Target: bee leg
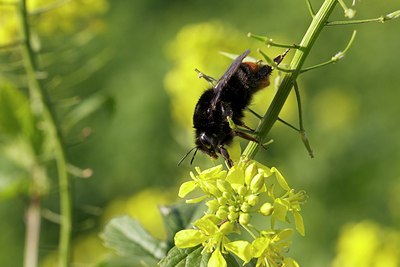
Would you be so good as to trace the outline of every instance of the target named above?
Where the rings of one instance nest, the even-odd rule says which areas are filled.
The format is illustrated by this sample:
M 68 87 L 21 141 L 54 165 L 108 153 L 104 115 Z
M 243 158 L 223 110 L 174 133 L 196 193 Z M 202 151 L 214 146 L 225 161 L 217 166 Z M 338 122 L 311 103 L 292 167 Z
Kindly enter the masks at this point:
M 252 133 L 255 133 L 255 130 L 246 125 L 244 122 L 241 122 L 237 124 L 237 125 L 242 127 L 248 130 Z
M 208 82 L 214 87 L 216 85 L 217 81 L 216 79 L 203 73 L 199 70 L 196 67 L 195 71 L 199 74 L 198 75 L 199 78 L 203 78 Z
M 238 131 L 234 131 L 235 135 L 247 140 L 252 141 L 258 144 L 265 149 L 267 149 L 267 147 L 263 144 L 256 138 L 250 135 L 243 132 Z
M 234 131 L 239 131 L 244 133 L 255 134 L 256 134 L 255 130 L 249 127 L 242 122 L 240 120 L 238 125 L 234 122 L 230 116 L 226 116 L 226 120 L 228 123 L 230 128 Z M 241 127 L 243 128 L 238 128 Z
M 232 119 L 233 115 L 233 111 L 230 105 L 227 103 L 221 101 L 222 111 L 223 116 L 225 117 L 231 128 L 231 129 L 236 130 L 241 130 L 236 126 L 238 126 L 242 127 L 246 129 L 252 134 L 256 133 L 254 132 L 256 131 L 245 124 L 245 123 L 241 121 L 235 122 Z
M 228 151 L 222 146 L 219 147 L 220 153 L 222 155 L 226 162 L 229 168 L 231 168 L 233 166 L 233 162 L 230 158 Z

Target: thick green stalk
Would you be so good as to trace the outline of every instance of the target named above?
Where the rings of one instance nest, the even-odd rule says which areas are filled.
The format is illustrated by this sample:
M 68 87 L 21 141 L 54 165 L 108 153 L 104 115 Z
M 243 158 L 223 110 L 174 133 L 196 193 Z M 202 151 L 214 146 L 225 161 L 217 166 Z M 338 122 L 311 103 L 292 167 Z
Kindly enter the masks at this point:
M 57 172 L 59 181 L 60 199 L 60 207 L 61 219 L 59 243 L 59 266 L 64 267 L 68 266 L 70 261 L 70 245 L 72 208 L 69 175 L 67 171 L 67 164 L 66 153 L 60 128 L 57 122 L 55 113 L 45 91 L 37 77 L 38 70 L 35 57 L 30 40 L 30 31 L 28 19 L 28 13 L 26 7 L 26 0 L 19 0 L 18 7 L 21 27 L 22 41 L 21 47 L 24 66 L 27 77 L 30 96 L 31 107 L 34 115 L 40 117 L 46 125 L 50 133 L 50 139 L 53 144 L 54 155 L 57 166 Z
M 315 41 L 318 37 L 322 29 L 325 25 L 338 0 L 325 0 L 321 7 L 314 17 L 300 44 L 300 49 L 297 49 L 290 64 L 289 69 L 294 69 L 295 71 L 288 73 L 286 73 L 269 108 L 261 120 L 260 124 L 256 130 L 259 134 L 260 141 L 263 142 L 274 124 L 277 120 L 280 112 L 300 72 L 305 60 L 309 53 Z M 242 154 L 244 156 L 250 159 L 254 158 L 258 150 L 258 144 L 254 142 L 250 142 Z

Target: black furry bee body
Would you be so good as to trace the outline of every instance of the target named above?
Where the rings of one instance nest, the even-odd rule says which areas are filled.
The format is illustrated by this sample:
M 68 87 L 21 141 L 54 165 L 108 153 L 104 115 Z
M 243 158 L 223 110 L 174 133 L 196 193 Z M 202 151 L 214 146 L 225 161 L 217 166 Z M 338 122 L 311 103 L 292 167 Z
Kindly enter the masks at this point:
M 247 50 L 236 58 L 224 74 L 218 81 L 215 86 L 205 91 L 200 97 L 195 108 L 193 118 L 193 126 L 195 130 L 195 138 L 196 152 L 200 150 L 213 158 L 217 158 L 219 154 L 223 156 L 230 168 L 233 164 L 225 147 L 230 144 L 235 136 L 238 136 L 248 140 L 259 142 L 256 138 L 249 134 L 237 129 L 232 129 L 229 123 L 229 118 L 237 125 L 246 128 L 254 133 L 255 132 L 245 125 L 243 121 L 244 111 L 251 102 L 253 95 L 259 90 L 269 85 L 269 77 L 273 69 L 271 66 L 250 62 L 242 62 L 246 56 L 251 52 Z M 274 61 L 279 65 L 286 53 L 275 58 Z

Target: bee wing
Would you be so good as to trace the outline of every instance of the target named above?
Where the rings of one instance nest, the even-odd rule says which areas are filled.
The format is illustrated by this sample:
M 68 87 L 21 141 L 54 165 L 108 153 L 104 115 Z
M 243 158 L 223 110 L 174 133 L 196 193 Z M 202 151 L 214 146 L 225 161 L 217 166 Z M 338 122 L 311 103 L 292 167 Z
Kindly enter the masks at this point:
M 214 88 L 214 98 L 213 98 L 211 103 L 212 107 L 212 109 L 215 109 L 215 107 L 220 98 L 221 92 L 223 89 L 227 84 L 230 79 L 235 73 L 244 59 L 250 52 L 250 50 L 248 49 L 235 59 L 224 74 L 218 81 L 215 87 Z

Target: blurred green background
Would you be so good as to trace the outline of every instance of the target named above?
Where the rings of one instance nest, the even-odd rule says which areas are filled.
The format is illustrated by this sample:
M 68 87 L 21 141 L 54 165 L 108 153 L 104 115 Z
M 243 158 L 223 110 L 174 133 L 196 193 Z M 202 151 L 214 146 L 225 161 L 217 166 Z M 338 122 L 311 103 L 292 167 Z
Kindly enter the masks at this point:
M 66 25 L 63 31 L 55 32 L 39 23 L 35 24 L 43 51 L 40 64 L 48 74 L 45 83 L 60 115 L 61 123 L 65 123 L 72 102 L 83 103 L 85 99 L 104 99 L 99 109 L 68 130 L 66 140 L 71 163 L 81 168 L 90 168 L 94 174 L 88 179 L 73 178 L 74 214 L 73 244 L 75 266 L 92 266 L 108 254 L 98 236 L 107 221 L 118 214 L 129 214 L 140 219 L 147 228 L 158 237 L 163 237 L 157 213 L 157 205 L 175 202 L 179 183 L 188 178 L 189 159 L 177 168 L 176 163 L 193 146 L 191 120 L 194 105 L 207 83 L 198 79 L 193 69 L 197 68 L 214 77 L 220 76 L 231 61 L 217 52 L 224 51 L 237 54 L 252 47 L 252 56 L 262 58 L 255 52 L 258 47 L 272 57 L 283 51 L 270 48 L 246 36 L 248 32 L 265 35 L 278 42 L 299 43 L 311 20 L 305 2 L 292 0 L 216 1 L 149 0 L 113 1 L 100 7 L 90 4 L 80 10 L 79 19 L 66 17 L 61 20 L 77 19 L 76 25 Z M 303 266 L 400 266 L 400 122 L 400 77 L 399 73 L 400 21 L 395 20 L 383 24 L 375 23 L 352 26 L 325 27 L 305 64 L 309 66 L 328 60 L 339 51 L 343 50 L 355 28 L 358 32 L 355 42 L 344 59 L 338 63 L 306 73 L 298 80 L 302 96 L 305 125 L 316 158 L 310 159 L 297 133 L 281 124 L 276 124 L 269 137 L 275 141 L 269 150 L 259 152 L 258 159 L 269 166 L 277 166 L 294 188 L 307 190 L 309 199 L 303 210 L 307 237 L 295 237 L 291 254 Z M 16 168 L 3 153 L 0 158 L 0 266 L 22 266 L 24 239 L 24 210 L 28 201 L 23 181 L 16 183 Z M 58 225 L 46 219 L 59 211 L 57 181 L 50 169 L 48 194 L 43 198 L 43 215 L 40 245 L 41 266 L 53 266 L 58 240 Z M 394 1 L 356 2 L 356 19 L 377 17 L 399 9 L 400 5 Z M 6 69 L 14 58 L 1 49 L 1 84 L 10 81 L 20 87 L 22 71 Z M 267 108 L 275 89 L 271 87 L 255 97 L 254 108 L 262 114 Z M 297 125 L 295 97 L 291 95 L 281 115 L 285 119 Z M 198 154 L 194 163 L 203 167 L 214 165 L 206 156 Z M 338 6 L 331 19 L 344 20 L 343 10 Z M 313 2 L 315 9 L 321 4 L 321 0 Z M 256 125 L 257 121 L 249 119 L 249 125 Z M 80 22 L 86 14 L 85 24 Z M 59 9 L 67 8 L 69 2 Z M 52 16 L 51 12 L 41 16 Z M 285 62 L 290 61 L 291 52 Z

